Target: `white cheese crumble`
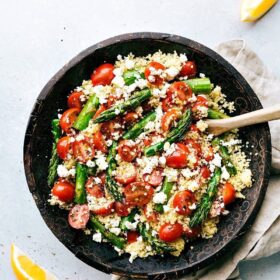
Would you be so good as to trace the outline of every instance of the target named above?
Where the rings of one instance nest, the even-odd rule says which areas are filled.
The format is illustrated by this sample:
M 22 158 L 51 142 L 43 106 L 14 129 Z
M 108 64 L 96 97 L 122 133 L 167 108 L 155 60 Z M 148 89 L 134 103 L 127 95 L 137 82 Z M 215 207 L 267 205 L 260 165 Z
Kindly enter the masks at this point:
M 58 176 L 63 178 L 70 177 L 74 177 L 76 172 L 75 167 L 72 167 L 72 168 L 68 170 L 64 165 L 60 164 L 59 166 L 58 164 L 57 170 Z
M 94 233 L 92 237 L 93 241 L 100 243 L 102 242 L 102 237 L 101 233 L 97 232 L 98 233 Z
M 224 165 L 221 170 L 222 170 L 221 178 L 225 180 L 228 180 L 230 178 L 230 174 L 228 172 L 226 167 Z
M 96 164 L 98 167 L 98 169 L 102 171 L 107 169 L 108 165 L 108 163 L 107 163 L 105 154 L 104 154 L 99 151 L 98 151 L 95 157 L 96 157 Z
M 218 167 L 221 167 L 222 158 L 221 157 L 219 154 L 220 153 L 216 153 L 215 152 L 214 157 L 213 159 L 210 163 Z
M 168 181 L 171 182 L 176 182 L 177 180 L 178 174 L 178 170 L 172 168 L 166 167 L 164 170 L 163 175 L 165 175 L 166 176 Z
M 153 202 L 158 204 L 162 204 L 167 200 L 167 196 L 166 194 L 162 192 L 159 192 L 155 194 L 153 198 Z

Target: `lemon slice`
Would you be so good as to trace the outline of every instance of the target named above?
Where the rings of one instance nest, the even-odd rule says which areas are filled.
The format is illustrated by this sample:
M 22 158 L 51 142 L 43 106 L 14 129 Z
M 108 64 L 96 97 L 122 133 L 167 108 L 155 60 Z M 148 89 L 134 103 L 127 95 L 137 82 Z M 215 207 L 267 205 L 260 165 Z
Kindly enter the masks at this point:
M 272 8 L 272 6 L 278 1 L 276 0 L 242 0 L 241 7 L 241 21 L 247 22 L 251 22 L 255 21 L 264 15 L 268 10 Z
M 58 280 L 55 276 L 50 273 L 36 264 L 17 247 L 13 244 L 12 243 L 11 250 L 11 264 L 14 271 L 18 280 Z

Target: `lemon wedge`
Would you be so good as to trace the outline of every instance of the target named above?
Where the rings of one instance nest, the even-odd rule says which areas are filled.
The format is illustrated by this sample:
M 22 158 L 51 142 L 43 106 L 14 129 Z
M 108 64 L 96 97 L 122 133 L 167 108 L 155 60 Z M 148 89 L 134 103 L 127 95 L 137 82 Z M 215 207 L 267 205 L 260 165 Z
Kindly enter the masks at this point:
M 18 280 L 58 280 L 55 276 L 50 273 L 36 264 L 26 255 L 17 247 L 13 244 L 12 243 L 11 250 L 11 264 L 16 276 Z
M 272 6 L 278 1 L 276 0 L 242 0 L 241 7 L 241 21 L 246 22 L 251 22 L 255 21 L 261 17 L 272 8 Z

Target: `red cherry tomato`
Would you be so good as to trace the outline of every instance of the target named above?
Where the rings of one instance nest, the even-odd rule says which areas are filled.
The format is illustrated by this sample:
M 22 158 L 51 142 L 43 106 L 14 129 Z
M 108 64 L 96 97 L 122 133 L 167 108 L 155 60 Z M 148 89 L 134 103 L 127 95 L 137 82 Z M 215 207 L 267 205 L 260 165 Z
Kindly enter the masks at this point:
M 115 178 L 115 180 L 121 184 L 128 184 L 133 182 L 136 180 L 137 172 L 135 167 L 133 164 L 127 163 L 129 164 L 124 164 L 120 166 L 122 167 L 116 170 L 118 170 L 117 174 L 118 173 Z M 121 173 L 120 171 L 121 168 Z
M 225 205 L 227 205 L 231 203 L 235 200 L 236 196 L 236 192 L 232 184 L 228 182 L 226 182 L 223 187 L 223 200 Z
M 123 129 L 122 131 L 122 126 L 120 117 L 116 117 L 116 118 L 110 121 L 105 121 L 107 122 L 102 123 L 100 130 L 102 134 L 102 135 L 106 137 L 106 139 L 111 139 L 113 134 L 116 133 L 120 134 L 121 136 Z
M 60 138 L 57 143 L 57 153 L 59 157 L 63 160 L 65 160 L 66 159 L 70 149 L 70 137 L 66 136 L 65 136 L 61 138 Z
M 159 185 L 162 183 L 163 179 L 163 170 L 159 168 L 155 169 L 154 169 L 151 174 L 144 174 L 143 177 L 144 181 L 154 187 L 160 186 Z
M 130 213 L 130 209 L 126 203 L 124 202 L 115 202 L 115 206 L 114 204 L 115 210 L 118 216 L 123 217 L 128 216 Z
M 172 100 L 172 96 L 167 96 L 166 98 L 162 100 L 162 108 L 164 112 L 166 112 L 170 109 L 171 109 L 174 104 L 173 104 Z
M 82 103 L 80 98 L 83 94 L 83 92 L 79 92 L 75 91 L 71 93 L 68 98 L 67 103 L 69 108 L 78 108 L 80 111 L 82 108 Z
M 125 197 L 128 204 L 132 206 L 142 206 L 147 204 L 152 198 L 154 192 L 153 188 L 149 185 L 143 182 L 133 182 L 125 187 L 124 190 Z
M 185 145 L 181 143 L 177 143 L 175 149 L 175 150 L 172 154 L 167 156 L 166 159 L 166 164 L 168 167 L 177 168 L 183 168 L 187 166 L 188 164 L 188 160 L 189 150 Z
M 180 81 L 176 81 L 169 87 L 167 91 L 167 95 L 171 94 L 174 98 L 176 96 L 182 101 L 186 101 L 190 98 L 192 97 L 192 89 L 184 82 Z
M 192 139 L 187 139 L 183 142 L 185 142 L 185 144 L 189 149 L 189 151 L 193 151 L 196 155 L 201 155 L 201 145 L 196 141 Z
M 93 117 L 93 119 L 96 119 L 102 112 L 106 110 L 106 106 L 103 104 L 101 104 L 97 111 L 95 113 Z
M 181 237 L 183 232 L 183 228 L 181 224 L 177 223 L 173 224 L 167 223 L 163 225 L 162 225 L 159 230 L 159 238 L 164 241 L 167 242 L 172 242 L 176 240 Z
M 175 109 L 169 109 L 163 116 L 161 120 L 161 122 L 162 130 L 166 132 L 169 130 L 173 122 L 179 118 L 180 114 L 179 110 Z
M 101 132 L 99 131 L 93 134 L 93 143 L 95 148 L 100 151 L 104 153 L 107 153 L 108 151 L 105 140 L 104 139 Z
M 144 214 L 148 222 L 157 222 L 158 220 L 158 216 L 157 212 L 154 211 L 152 212 L 147 211 L 147 207 L 145 206 L 144 210 Z
M 72 143 L 72 147 L 74 155 L 74 157 L 78 160 L 83 163 L 85 163 L 93 158 L 95 153 L 94 146 L 92 142 L 89 138 L 85 138 L 82 140 L 77 140 Z
M 205 96 L 199 95 L 198 94 L 196 102 L 198 105 L 198 103 L 202 105 L 208 106 L 208 102 L 207 98 L 203 97 Z
M 130 162 L 131 162 L 136 158 L 137 154 L 137 148 L 135 144 L 129 140 L 123 140 L 119 143 L 118 148 L 118 153 L 123 161 Z
M 176 212 L 181 215 L 187 215 L 187 216 L 191 215 L 192 211 L 189 207 L 190 206 L 196 201 L 194 195 L 191 191 L 186 190 L 178 192 L 174 197 L 173 202 L 173 207 L 174 207 Z
M 63 131 L 68 132 L 70 128 L 71 128 L 77 117 L 80 111 L 78 108 L 71 108 L 67 110 L 62 114 L 62 115 L 59 122 L 60 126 L 61 127 Z
M 129 126 L 130 126 L 135 123 L 138 119 L 138 114 L 135 112 L 128 112 L 127 114 L 123 116 L 123 120 L 126 125 Z
M 106 173 L 104 172 L 100 172 L 102 173 L 99 173 L 97 177 L 101 180 L 101 184 L 104 185 L 106 180 Z
M 92 83 L 94 86 L 99 85 L 109 85 L 115 76 L 113 72 L 114 70 L 114 65 L 107 63 L 105 63 L 96 68 L 93 72 L 91 76 L 91 79 Z
M 210 161 L 214 158 L 214 152 L 212 146 L 208 146 L 208 147 L 204 149 L 203 154 L 205 160 L 209 162 Z
M 96 205 L 95 204 L 94 209 L 90 210 L 95 214 L 97 215 L 106 216 L 112 214 L 112 213 L 114 210 L 114 202 L 109 201 L 107 202 L 106 202 L 102 205 Z
M 88 204 L 87 206 L 86 204 L 82 205 L 76 204 L 70 211 L 68 217 L 68 221 L 71 227 L 77 229 L 83 229 L 85 228 L 90 216 Z
M 154 70 L 155 71 L 165 70 L 165 66 L 160 63 L 156 62 L 152 61 L 154 62 L 150 62 L 149 64 L 146 68 L 144 73 L 145 77 L 150 83 L 154 85 L 159 86 L 163 84 L 164 80 L 159 74 L 152 75 Z M 151 79 L 152 77 L 152 81 Z
M 68 203 L 73 201 L 75 194 L 75 186 L 71 183 L 65 180 L 58 180 L 54 185 L 51 191 L 53 196 L 56 196 L 60 201 Z
M 130 244 L 136 242 L 138 237 L 139 237 L 139 234 L 135 231 L 129 231 L 127 234 L 127 242 Z
M 94 177 L 89 177 L 87 181 L 85 186 L 86 188 L 87 193 L 92 196 L 97 198 L 104 197 L 104 188 L 100 185 L 95 183 Z
M 194 124 L 193 123 L 190 127 L 190 131 L 195 132 L 199 132 L 199 131 L 196 125 Z
M 185 229 L 184 227 L 184 232 L 185 236 L 189 239 L 194 239 L 198 237 L 199 237 L 200 233 L 201 233 L 201 229 L 200 227 L 196 227 L 192 228 L 186 227 Z
M 195 77 L 197 73 L 197 69 L 196 64 L 194 61 L 187 61 L 183 64 L 182 68 L 180 72 L 180 76 L 184 76 L 182 77 L 188 76 L 190 78 Z
M 201 169 L 200 174 L 201 172 L 201 176 L 205 179 L 208 179 L 210 177 L 211 173 L 208 167 L 206 166 L 202 166 Z

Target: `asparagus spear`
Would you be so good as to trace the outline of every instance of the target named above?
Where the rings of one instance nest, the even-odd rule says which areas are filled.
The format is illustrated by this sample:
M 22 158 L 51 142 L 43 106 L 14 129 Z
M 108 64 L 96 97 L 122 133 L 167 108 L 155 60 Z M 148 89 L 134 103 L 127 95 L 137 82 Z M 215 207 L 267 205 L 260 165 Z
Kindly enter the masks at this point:
M 140 121 L 134 125 L 131 129 L 126 132 L 123 136 L 124 139 L 135 139 L 145 130 L 145 126 L 150 122 L 155 120 L 156 118 L 156 113 L 153 111 L 148 114 Z
M 54 119 L 53 121 L 52 119 L 52 130 L 53 138 L 52 151 L 50 160 L 49 165 L 49 169 L 47 181 L 49 186 L 53 185 L 54 182 L 57 176 L 57 169 L 59 161 L 59 159 L 57 153 L 57 143 L 60 137 L 61 133 L 61 131 L 59 125 L 59 121 L 58 119 Z
M 170 131 L 167 135 L 166 139 L 162 141 L 151 146 L 145 148 L 144 150 L 144 154 L 149 157 L 155 155 L 155 154 L 163 149 L 165 143 L 167 142 L 171 144 L 179 141 L 184 137 L 191 123 L 191 110 L 187 109 L 182 116 L 179 121 L 177 125 L 177 126 L 170 130 Z
M 223 113 L 213 109 L 209 108 L 208 109 L 208 118 L 211 119 L 220 119 L 229 118 L 229 116 Z
M 191 88 L 194 93 L 208 93 L 212 90 L 213 86 L 209 78 L 197 78 L 193 79 L 185 80 L 184 82 L 188 84 Z
M 207 217 L 212 205 L 214 199 L 217 193 L 218 187 L 219 181 L 220 183 L 221 174 L 221 170 L 220 168 L 216 168 L 213 175 L 210 180 L 208 184 L 207 192 L 204 194 L 190 221 L 190 227 L 194 227 L 202 223 Z
M 161 254 L 165 252 L 172 252 L 176 250 L 176 249 L 166 243 L 161 241 L 152 235 L 151 230 L 148 230 L 145 225 L 144 223 L 138 223 L 138 230 L 143 239 L 150 244 L 157 253 Z
M 102 112 L 94 121 L 94 123 L 101 123 L 110 120 L 114 118 L 118 115 L 122 115 L 128 111 L 132 110 L 139 106 L 141 103 L 145 101 L 151 97 L 151 91 L 148 89 L 146 89 L 141 91 L 137 92 L 127 100 L 114 106 L 109 109 Z
M 123 249 L 125 245 L 126 242 L 124 238 L 118 236 L 111 232 L 107 230 L 103 224 L 94 216 L 91 216 L 90 219 L 90 224 L 92 228 L 101 233 L 103 237 L 107 239 L 112 244 L 120 249 Z
M 88 125 L 90 120 L 91 120 L 97 109 L 99 105 L 99 100 L 98 98 L 95 94 L 91 96 L 90 97 L 75 121 L 73 127 L 78 130 L 82 130 L 86 128 L 87 128 Z
M 85 185 L 87 178 L 87 168 L 86 166 L 79 163 L 77 163 L 76 170 L 76 177 L 75 196 L 75 200 L 74 198 L 75 203 L 79 204 L 83 204 L 87 202 L 86 196 Z
M 114 141 L 110 148 L 109 153 L 107 158 L 108 166 L 106 173 L 106 187 L 109 192 L 113 197 L 116 201 L 122 201 L 123 197 L 122 193 L 119 190 L 119 186 L 112 177 L 112 173 L 116 168 L 117 165 L 116 162 L 115 158 L 116 154 L 117 143 L 118 142 Z
M 134 83 L 137 79 L 144 78 L 143 73 L 140 74 L 137 70 L 133 69 L 134 70 L 128 70 L 124 72 L 123 77 L 124 80 L 126 85 L 130 85 Z
M 168 203 L 168 201 L 170 197 L 172 188 L 173 188 L 174 184 L 173 182 L 168 182 L 167 178 L 165 177 L 162 187 L 160 191 L 161 192 L 163 192 L 167 197 L 166 203 L 167 201 Z M 160 213 L 163 213 L 163 204 L 155 204 L 155 210 Z
M 124 217 L 121 218 L 120 226 L 121 230 L 126 231 L 128 230 L 126 226 L 126 222 L 133 222 L 134 220 L 134 218 L 136 214 L 138 211 L 135 207 L 128 216 Z

